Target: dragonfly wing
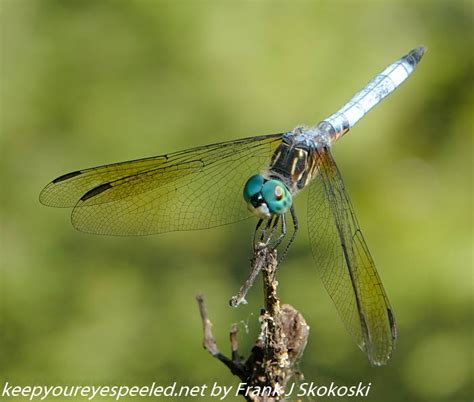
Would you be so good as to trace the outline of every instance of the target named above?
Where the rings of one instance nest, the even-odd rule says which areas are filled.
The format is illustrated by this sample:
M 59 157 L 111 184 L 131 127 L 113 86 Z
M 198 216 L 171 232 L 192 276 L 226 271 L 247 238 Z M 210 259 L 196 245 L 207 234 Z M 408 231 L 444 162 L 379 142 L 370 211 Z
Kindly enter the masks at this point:
M 158 169 L 166 166 L 166 156 L 153 157 L 130 161 L 110 164 L 76 171 L 65 174 L 55 179 L 44 188 L 40 195 L 40 202 L 47 206 L 58 207 L 74 207 L 82 196 L 89 191 L 107 183 L 111 183 L 126 177 L 131 177 L 150 170 Z
M 368 356 L 372 365 L 383 365 L 389 359 L 396 341 L 396 327 L 391 307 L 359 226 L 350 200 L 346 192 L 342 178 L 328 148 L 318 149 L 318 174 L 310 185 L 308 209 L 308 225 L 312 252 L 323 282 L 337 309 L 347 329 L 358 345 Z
M 250 216 L 242 199 L 242 190 L 246 180 L 252 175 L 265 168 L 273 151 L 281 141 L 282 133 L 214 144 L 161 156 L 102 166 L 70 173 L 53 180 L 41 193 L 40 200 L 47 205 L 63 207 L 73 206 L 72 223 L 79 230 L 90 233 L 120 235 L 141 235 L 180 230 L 202 229 L 232 223 L 246 218 Z

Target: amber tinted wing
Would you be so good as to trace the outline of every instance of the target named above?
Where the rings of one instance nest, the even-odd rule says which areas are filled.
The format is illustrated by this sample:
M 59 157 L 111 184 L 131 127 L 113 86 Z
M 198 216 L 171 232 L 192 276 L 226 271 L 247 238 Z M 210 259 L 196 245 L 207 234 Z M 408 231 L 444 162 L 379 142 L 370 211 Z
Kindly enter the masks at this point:
M 72 223 L 79 230 L 90 233 L 120 235 L 141 235 L 180 230 L 202 229 L 232 223 L 246 218 L 250 215 L 242 198 L 243 186 L 250 175 L 257 173 L 267 166 L 270 156 L 281 140 L 281 133 L 214 144 L 160 156 L 102 166 L 73 172 L 59 177 L 46 186 L 40 196 L 40 201 L 45 205 L 61 207 L 74 207 L 72 214 Z
M 395 321 L 389 302 L 357 221 L 351 202 L 345 190 L 342 178 L 328 148 L 318 149 L 318 174 L 310 185 L 308 209 L 308 224 L 312 253 L 323 282 L 337 309 L 347 329 L 359 346 L 368 356 L 370 362 L 374 365 L 382 365 L 387 362 L 395 345 L 396 333 Z

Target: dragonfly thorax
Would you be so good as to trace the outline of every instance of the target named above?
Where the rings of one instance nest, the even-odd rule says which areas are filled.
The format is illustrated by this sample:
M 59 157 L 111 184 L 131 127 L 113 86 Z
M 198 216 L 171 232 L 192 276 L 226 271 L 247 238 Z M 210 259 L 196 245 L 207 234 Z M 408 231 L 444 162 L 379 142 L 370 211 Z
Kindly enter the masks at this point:
M 244 187 L 243 194 L 245 200 L 248 208 L 251 212 L 261 218 L 269 218 L 273 215 L 280 215 L 286 213 L 290 208 L 292 204 L 292 195 L 288 189 L 282 181 L 275 179 L 267 179 L 261 175 L 254 175 L 247 181 Z
M 316 149 L 320 144 L 316 143 L 312 131 L 301 128 L 296 128 L 291 132 L 283 136 L 283 140 L 273 154 L 269 168 L 269 177 L 278 179 L 285 183 L 290 192 L 294 195 L 311 181 L 316 167 Z

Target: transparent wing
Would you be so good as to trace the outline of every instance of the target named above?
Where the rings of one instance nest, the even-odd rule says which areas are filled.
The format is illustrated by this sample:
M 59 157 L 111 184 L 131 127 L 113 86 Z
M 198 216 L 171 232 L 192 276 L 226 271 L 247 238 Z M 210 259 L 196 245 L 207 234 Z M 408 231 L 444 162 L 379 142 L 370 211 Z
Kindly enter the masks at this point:
M 328 148 L 318 149 L 318 174 L 310 185 L 308 209 L 308 224 L 310 241 L 313 255 L 323 282 L 337 309 L 348 331 L 353 337 L 358 345 L 368 356 L 370 362 L 374 365 L 383 365 L 389 359 L 396 341 L 396 327 L 391 307 L 360 229 L 349 198 L 345 190 L 342 178 Z
M 119 235 L 141 235 L 180 230 L 203 229 L 239 221 L 250 216 L 242 197 L 243 187 L 247 179 L 267 166 L 271 154 L 281 141 L 282 134 L 275 134 L 209 145 L 171 154 L 102 166 L 69 173 L 54 180 L 44 188 L 40 195 L 40 201 L 46 205 L 60 207 L 73 207 L 71 221 L 77 229 L 88 233 Z

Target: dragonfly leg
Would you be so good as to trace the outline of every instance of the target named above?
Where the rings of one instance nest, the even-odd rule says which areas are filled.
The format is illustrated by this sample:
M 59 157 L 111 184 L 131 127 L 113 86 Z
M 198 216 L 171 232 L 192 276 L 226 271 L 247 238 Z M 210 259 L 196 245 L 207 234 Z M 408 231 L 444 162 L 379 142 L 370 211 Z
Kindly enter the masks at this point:
M 258 221 L 256 226 L 255 229 L 253 237 L 253 248 L 255 249 L 257 242 L 256 236 L 257 236 L 258 231 L 264 220 L 261 217 Z
M 266 234 L 268 230 L 271 226 L 273 219 L 273 217 L 269 218 L 271 219 L 268 219 L 266 224 L 262 231 L 260 238 L 260 242 L 268 243 L 264 239 L 266 238 Z
M 278 263 L 280 263 L 286 255 L 294 240 L 296 236 L 296 234 L 298 230 L 298 220 L 295 211 L 294 206 L 291 206 L 290 211 L 293 223 L 293 232 L 283 252 L 280 256 L 278 260 Z
M 272 226 L 271 231 L 267 237 L 266 244 L 266 245 L 270 244 L 271 239 L 273 238 L 279 223 L 279 217 L 278 215 L 273 218 L 273 222 Z M 274 248 L 273 245 L 272 248 Z
M 279 236 L 272 245 L 273 250 L 274 249 L 279 246 L 282 241 L 285 237 L 287 233 L 286 218 L 285 214 L 281 215 L 281 224 L 282 222 L 281 229 L 281 233 Z

